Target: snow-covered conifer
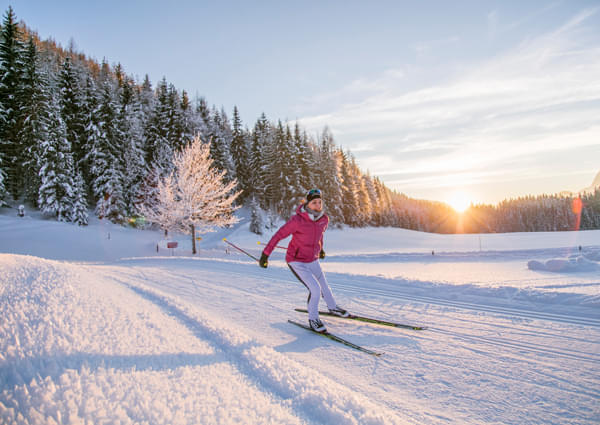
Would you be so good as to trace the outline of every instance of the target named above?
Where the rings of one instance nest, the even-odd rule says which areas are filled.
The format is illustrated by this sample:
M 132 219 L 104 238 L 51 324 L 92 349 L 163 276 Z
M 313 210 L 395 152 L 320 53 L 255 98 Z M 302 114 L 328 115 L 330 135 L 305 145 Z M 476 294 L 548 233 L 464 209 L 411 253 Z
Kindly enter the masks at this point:
M 235 174 L 240 188 L 243 192 L 239 199 L 242 201 L 247 198 L 250 185 L 249 166 L 249 155 L 248 138 L 246 133 L 242 127 L 242 123 L 237 106 L 234 106 L 232 135 L 231 146 L 231 154 L 235 170 Z
M 262 232 L 263 225 L 262 216 L 260 211 L 258 207 L 258 203 L 254 197 L 250 201 L 250 205 L 251 217 L 249 230 L 255 234 L 262 235 L 263 231 Z
M 233 160 L 231 156 L 230 148 L 232 137 L 232 133 L 228 117 L 224 110 L 219 111 L 213 107 L 211 111 L 211 121 L 209 127 L 209 137 L 211 153 L 211 157 L 213 158 L 215 167 L 220 170 L 226 171 L 225 177 L 226 181 L 235 178 Z
M 265 205 L 266 201 L 267 167 L 267 159 L 264 153 L 267 147 L 270 143 L 270 126 L 265 114 L 263 113 L 254 126 L 252 133 L 252 142 L 250 150 L 250 164 L 249 175 L 250 177 L 249 184 L 252 189 L 252 194 L 248 194 L 255 197 L 259 204 Z
M 117 120 L 122 142 L 121 141 L 123 180 L 123 195 L 127 213 L 129 216 L 137 214 L 136 201 L 136 197 L 139 192 L 142 182 L 146 174 L 146 170 L 143 147 L 143 124 L 142 107 L 134 88 L 134 83 L 130 78 L 123 76 L 121 86 L 119 100 L 119 111 Z
M 311 189 L 319 186 L 315 183 L 314 175 L 315 171 L 315 159 L 313 150 L 310 148 L 306 132 L 302 132 L 298 123 L 296 121 L 294 128 L 294 132 L 293 137 L 295 148 L 294 152 L 296 157 L 297 170 L 301 177 L 300 181 L 302 186 L 299 189 L 300 193 L 304 193 Z
M 96 199 L 96 214 L 102 218 L 107 218 L 114 222 L 124 222 L 125 205 L 123 194 L 123 174 L 120 144 L 119 130 L 116 125 L 117 109 L 113 95 L 112 82 L 108 79 L 103 82 L 102 95 L 98 111 L 98 126 L 100 133 L 94 156 L 91 172 L 93 179 L 93 188 Z
M 344 222 L 344 218 L 342 210 L 342 192 L 337 161 L 335 155 L 335 144 L 330 130 L 326 127 L 321 135 L 320 139 L 317 172 L 316 184 L 324 192 L 325 206 L 331 221 L 339 226 Z
M 50 106 L 51 110 L 51 116 L 46 140 L 41 143 L 41 164 L 40 173 L 41 185 L 39 190 L 38 203 L 40 210 L 45 214 L 54 216 L 60 221 L 71 221 L 75 197 L 75 191 L 73 178 L 74 172 L 73 160 L 69 142 L 67 138 L 67 130 L 61 116 L 58 101 L 53 99 Z
M 85 188 L 83 178 L 80 171 L 76 171 L 74 185 L 74 200 L 73 207 L 71 213 L 71 221 L 79 225 L 87 225 L 89 216 L 88 211 L 88 206 L 85 194 Z
M 21 31 L 19 30 L 13 8 L 9 6 L 0 30 L 0 155 L 2 159 L 2 165 L 6 178 L 3 183 L 5 187 L 14 199 L 18 198 L 22 189 L 23 176 L 21 172 L 22 156 L 22 146 L 19 139 L 21 120 L 21 105 L 23 100 L 22 89 L 23 60 L 24 50 Z
M 20 139 L 22 146 L 22 161 L 21 166 L 23 167 L 25 199 L 35 205 L 37 202 L 40 184 L 39 171 L 41 166 L 40 157 L 40 144 L 47 140 L 49 113 L 50 86 L 46 72 L 42 71 L 39 65 L 39 60 L 35 43 L 31 36 L 27 45 L 24 62 L 23 84 L 22 88 L 23 96 L 21 113 L 22 123 L 20 130 Z
M 76 167 L 78 169 L 84 155 L 82 140 L 84 133 L 84 118 L 82 115 L 82 107 L 81 92 L 78 78 L 74 70 L 71 57 L 67 56 L 63 63 L 59 78 L 59 82 L 61 115 L 66 127 L 67 137 L 71 146 L 72 152 Z
M 162 174 L 167 175 L 170 171 L 170 166 L 173 153 L 173 148 L 169 140 L 169 116 L 168 93 L 168 85 L 164 77 L 159 83 L 156 89 L 156 98 L 150 116 L 146 121 L 144 130 L 145 146 L 145 161 L 149 170 L 153 170 L 157 169 L 162 170 Z

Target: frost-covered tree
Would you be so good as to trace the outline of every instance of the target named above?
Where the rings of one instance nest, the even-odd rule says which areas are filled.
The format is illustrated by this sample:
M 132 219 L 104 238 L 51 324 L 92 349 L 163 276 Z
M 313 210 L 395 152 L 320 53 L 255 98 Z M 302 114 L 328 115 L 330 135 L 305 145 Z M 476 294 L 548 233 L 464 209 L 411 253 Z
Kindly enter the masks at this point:
M 195 236 L 196 232 L 204 233 L 213 231 L 218 227 L 229 226 L 239 221 L 233 214 L 237 207 L 232 206 L 241 192 L 233 192 L 238 182 L 234 179 L 228 183 L 224 182 L 226 171 L 219 171 L 213 166 L 214 162 L 210 155 L 210 146 L 196 137 L 191 143 L 173 155 L 173 171 L 167 176 L 158 181 L 158 201 L 142 210 L 148 221 L 158 224 L 163 228 L 178 231 L 192 235 L 193 252 L 196 253 L 195 246 Z

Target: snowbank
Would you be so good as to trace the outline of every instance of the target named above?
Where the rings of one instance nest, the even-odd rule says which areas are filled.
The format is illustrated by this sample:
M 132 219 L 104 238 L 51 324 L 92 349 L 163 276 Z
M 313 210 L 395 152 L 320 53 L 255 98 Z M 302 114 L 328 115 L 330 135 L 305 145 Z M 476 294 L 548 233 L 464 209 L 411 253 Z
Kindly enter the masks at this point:
M 594 250 L 580 255 L 572 256 L 569 258 L 560 258 L 550 259 L 544 262 L 534 260 L 528 261 L 528 267 L 530 270 L 545 271 L 559 273 L 597 272 L 600 272 L 600 251 Z

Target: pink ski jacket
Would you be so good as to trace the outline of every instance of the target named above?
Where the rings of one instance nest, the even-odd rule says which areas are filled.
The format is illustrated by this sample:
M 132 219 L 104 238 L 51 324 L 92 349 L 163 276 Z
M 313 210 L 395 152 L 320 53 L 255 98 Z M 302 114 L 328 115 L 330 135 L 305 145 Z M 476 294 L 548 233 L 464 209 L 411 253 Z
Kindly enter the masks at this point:
M 273 236 L 263 251 L 268 256 L 272 253 L 279 241 L 287 237 L 291 234 L 292 238 L 288 245 L 286 257 L 286 262 L 299 262 L 308 263 L 317 260 L 320 252 L 323 247 L 323 235 L 328 226 L 329 220 L 328 216 L 325 214 L 315 221 L 302 209 L 303 205 L 299 205 L 296 210 L 296 214 L 291 217 L 289 221 L 280 228 Z

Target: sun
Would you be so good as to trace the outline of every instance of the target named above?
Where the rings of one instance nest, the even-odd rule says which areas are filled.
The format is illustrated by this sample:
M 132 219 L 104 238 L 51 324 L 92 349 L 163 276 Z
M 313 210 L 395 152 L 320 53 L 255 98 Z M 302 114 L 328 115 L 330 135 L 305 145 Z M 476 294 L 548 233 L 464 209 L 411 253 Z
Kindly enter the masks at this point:
M 471 206 L 472 202 L 470 197 L 467 193 L 463 192 L 453 192 L 448 198 L 447 202 L 455 211 L 459 213 L 463 213 Z

